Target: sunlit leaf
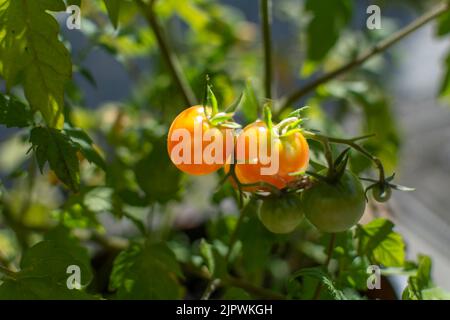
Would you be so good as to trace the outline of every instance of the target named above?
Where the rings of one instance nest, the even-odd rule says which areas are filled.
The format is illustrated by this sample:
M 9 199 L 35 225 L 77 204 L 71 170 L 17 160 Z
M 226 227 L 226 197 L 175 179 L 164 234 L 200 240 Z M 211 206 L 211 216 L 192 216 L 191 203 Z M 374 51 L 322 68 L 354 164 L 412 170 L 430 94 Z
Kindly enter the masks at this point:
M 8 87 L 15 85 L 19 79 L 19 75 L 23 74 L 23 84 L 26 96 L 32 108 L 40 111 L 49 126 L 58 128 L 62 128 L 64 120 L 63 112 L 64 102 L 64 86 L 70 80 L 72 73 L 72 65 L 69 53 L 62 43 L 58 39 L 59 26 L 56 20 L 45 11 L 65 11 L 65 3 L 61 0 L 52 1 L 44 0 L 26 1 L 0 0 L 0 73 L 5 79 Z
M 111 288 L 117 289 L 117 297 L 120 299 L 181 299 L 183 291 L 178 279 L 183 276 L 173 253 L 165 244 L 150 244 L 148 243 L 143 246 L 136 244 L 132 245 L 128 250 L 122 252 L 115 260 L 110 283 Z
M 404 265 L 405 259 L 405 245 L 401 235 L 393 231 L 394 225 L 392 222 L 383 218 L 378 218 L 363 226 L 358 226 L 358 235 L 360 243 L 360 251 L 362 255 L 366 255 L 375 263 L 390 267 L 400 267 Z
M 76 152 L 77 152 L 77 148 L 70 139 L 70 138 L 57 129 L 40 127 L 36 127 L 31 131 L 30 138 L 34 151 L 35 150 L 37 162 L 41 171 L 42 172 L 46 163 L 48 162 L 51 168 L 62 182 L 75 192 L 79 190 L 80 177 L 79 168 L 79 164 Z

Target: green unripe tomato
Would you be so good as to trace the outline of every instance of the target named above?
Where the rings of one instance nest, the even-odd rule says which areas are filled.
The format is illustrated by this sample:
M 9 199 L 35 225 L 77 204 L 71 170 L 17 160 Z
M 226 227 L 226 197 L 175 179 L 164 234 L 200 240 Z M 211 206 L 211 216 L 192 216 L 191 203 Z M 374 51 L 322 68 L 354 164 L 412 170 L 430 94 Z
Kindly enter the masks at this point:
M 382 190 L 382 187 L 379 183 L 372 188 L 372 192 L 373 198 L 378 202 L 382 202 L 380 203 L 386 202 L 391 198 L 392 192 L 391 188 L 389 185 L 385 185 L 384 188 L 384 190 Z
M 297 195 L 288 195 L 286 196 L 282 196 L 278 198 L 270 198 L 263 200 L 259 212 L 259 219 L 268 230 L 274 233 L 283 234 L 292 232 L 300 223 L 304 217 L 304 213 L 302 207 L 301 197 Z
M 334 183 L 330 183 L 323 181 L 319 181 L 312 187 L 304 191 L 302 198 L 305 215 L 309 221 L 321 231 L 330 233 L 341 232 L 349 229 L 353 226 L 358 223 L 364 212 L 366 204 L 363 186 L 357 177 L 349 171 L 345 171 L 340 180 Z M 320 174 L 326 174 L 325 171 Z

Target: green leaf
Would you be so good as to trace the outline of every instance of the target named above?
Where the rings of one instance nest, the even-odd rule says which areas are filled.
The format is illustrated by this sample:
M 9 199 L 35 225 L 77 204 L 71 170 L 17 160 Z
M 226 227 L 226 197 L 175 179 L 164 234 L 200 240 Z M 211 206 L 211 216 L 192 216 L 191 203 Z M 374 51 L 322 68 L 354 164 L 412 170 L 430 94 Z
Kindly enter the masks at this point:
M 372 263 L 379 264 L 388 267 L 400 267 L 404 265 L 405 259 L 405 245 L 401 235 L 393 231 L 394 224 L 390 221 L 383 218 L 378 218 L 363 226 L 358 225 L 357 235 L 359 239 L 360 251 L 363 255 L 366 255 L 370 259 Z
M 30 140 L 31 143 L 36 155 L 37 162 L 41 172 L 43 172 L 44 167 L 47 162 L 60 180 L 75 192 L 78 192 L 80 181 L 79 164 L 76 152 L 77 152 L 77 148 L 67 135 L 57 129 L 40 127 L 36 127 L 31 131 Z
M 95 297 L 88 294 L 86 292 L 74 289 L 70 290 L 66 287 L 52 283 L 43 278 L 27 278 L 19 281 L 11 280 L 6 280 L 0 287 L 0 300 L 89 300 L 96 299 Z
M 61 222 L 65 226 L 72 229 L 78 228 L 82 229 L 89 228 L 94 228 L 98 230 L 104 230 L 103 227 L 97 219 L 95 212 L 91 211 L 83 205 L 77 203 L 68 206 L 65 209 L 58 212 Z
M 72 65 L 69 53 L 62 43 L 58 40 L 59 26 L 57 22 L 47 11 L 65 11 L 65 3 L 60 0 L 40 0 L 28 1 L 0 0 L 0 72 L 6 81 L 7 87 L 10 88 L 21 79 L 27 99 L 34 110 L 39 110 L 50 127 L 62 128 L 64 121 L 63 111 L 64 103 L 64 87 L 71 77 L 72 73 Z
M 439 287 L 433 287 L 435 288 L 431 288 L 422 290 L 422 296 L 424 300 L 450 300 L 450 292 L 447 291 Z
M 305 6 L 306 11 L 312 14 L 312 19 L 307 28 L 307 54 L 308 60 L 315 61 L 321 61 L 335 44 L 337 41 L 342 30 L 350 21 L 352 13 L 352 5 L 351 1 L 347 0 L 319 1 L 315 0 L 307 0 Z
M 82 273 L 81 276 L 81 283 L 84 287 L 92 281 L 93 275 L 90 264 L 90 259 L 89 254 L 87 249 L 81 245 L 79 240 L 72 235 L 70 229 L 69 229 L 61 225 L 55 228 L 54 228 L 45 234 L 44 240 L 51 242 L 64 249 L 72 257 L 69 259 L 74 259 L 78 261 Z
M 113 289 L 117 289 L 117 299 L 178 299 L 182 298 L 183 290 L 179 283 L 178 279 L 182 277 L 182 273 L 174 254 L 166 245 L 161 243 L 155 244 L 146 243 L 145 245 L 134 244 L 128 249 L 119 254 L 114 263 L 113 270 L 111 275 L 110 286 Z
M 377 156 L 382 162 L 386 171 L 393 171 L 397 165 L 400 142 L 401 143 L 397 124 L 394 117 L 392 107 L 389 99 L 382 90 L 374 85 L 367 85 L 365 90 L 359 91 L 354 88 L 349 84 L 347 89 L 353 101 L 360 105 L 364 113 L 364 118 L 362 130 L 363 133 L 372 134 L 376 134 L 376 139 L 370 139 L 362 143 L 363 147 L 372 154 Z M 364 156 L 354 154 L 351 160 L 352 170 L 355 172 L 361 172 L 370 167 L 371 163 Z
M 23 128 L 31 125 L 33 121 L 33 114 L 27 105 L 23 103 L 13 96 L 5 96 L 0 94 L 0 124 L 4 125 L 8 128 L 12 127 Z
M 212 245 L 211 245 L 204 239 L 202 239 L 199 246 L 200 252 L 206 262 L 206 264 L 210 273 L 210 274 L 214 274 L 215 270 L 215 263 Z
M 86 208 L 91 211 L 99 213 L 102 212 L 111 212 L 113 209 L 112 199 L 114 191 L 113 189 L 104 187 L 97 187 L 95 188 L 90 188 L 83 192 L 84 194 L 83 203 Z
M 419 255 L 418 260 L 418 266 L 417 270 L 416 275 L 409 277 L 408 281 L 408 285 L 403 292 L 402 297 L 405 300 L 420 300 L 424 299 L 423 294 L 423 290 L 427 289 L 432 287 L 431 276 L 431 270 L 432 264 L 431 259 L 427 256 L 423 255 Z
M 68 271 L 68 266 L 78 266 L 80 269 L 80 280 L 82 286 L 86 286 L 92 281 L 92 274 L 89 257 L 85 248 L 81 247 L 77 240 L 69 235 L 69 231 L 62 227 L 58 227 L 47 234 L 44 241 L 38 243 L 25 252 L 20 264 L 21 270 L 16 275 L 16 279 L 12 280 L 6 280 L 0 287 L 0 299 L 92 299 L 93 297 L 77 289 L 69 289 L 67 285 L 67 281 L 71 275 Z
M 139 187 L 144 191 L 149 201 L 154 202 L 165 203 L 171 200 L 175 199 L 181 188 L 181 182 L 182 174 L 170 161 L 167 151 L 165 138 L 159 138 L 154 141 L 151 152 L 142 159 L 135 165 L 134 170 Z
M 106 164 L 103 158 L 95 148 L 92 139 L 88 135 L 88 134 L 81 129 L 71 127 L 66 125 L 64 129 L 64 133 L 68 135 L 73 143 L 77 146 L 80 151 L 89 162 L 97 165 L 100 169 L 106 170 Z
M 437 26 L 436 35 L 440 37 L 446 36 L 449 32 L 450 34 L 450 14 L 448 13 L 445 14 L 438 18 L 437 23 L 438 21 Z
M 121 3 L 124 0 L 103 0 L 107 9 L 108 14 L 111 21 L 115 29 L 118 27 L 119 17 L 120 13 Z
M 205 259 L 206 265 L 210 273 L 213 278 L 220 278 L 226 274 L 226 264 L 224 256 L 221 255 L 218 247 L 216 246 L 221 242 L 216 242 L 213 244 L 209 244 L 206 240 L 202 239 L 199 247 L 201 255 Z
M 328 274 L 323 271 L 321 267 L 316 267 L 312 268 L 305 268 L 300 270 L 296 272 L 291 276 L 291 280 L 294 280 L 299 277 L 308 277 L 317 279 L 323 283 L 331 295 L 335 300 L 347 300 L 347 299 L 343 292 L 335 287 L 333 282 L 328 275 Z
M 275 241 L 276 237 L 263 226 L 257 217 L 258 204 L 254 200 L 245 207 L 245 218 L 238 233 L 238 238 L 242 244 L 242 263 L 246 272 L 246 276 L 249 281 L 259 284 L 263 277 L 265 269 L 268 265 L 271 249 Z

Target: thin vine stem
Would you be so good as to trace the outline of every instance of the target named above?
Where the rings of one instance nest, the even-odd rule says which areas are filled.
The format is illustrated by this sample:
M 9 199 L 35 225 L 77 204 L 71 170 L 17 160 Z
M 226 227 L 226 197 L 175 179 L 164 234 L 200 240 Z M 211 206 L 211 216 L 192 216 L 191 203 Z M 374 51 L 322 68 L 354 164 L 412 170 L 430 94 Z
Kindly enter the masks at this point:
M 356 67 L 361 65 L 374 56 L 386 50 L 404 38 L 429 22 L 442 15 L 450 10 L 450 4 L 446 1 L 435 6 L 431 10 L 419 17 L 402 29 L 393 34 L 388 38 L 381 41 L 373 47 L 346 64 L 320 76 L 314 80 L 282 99 L 278 114 L 309 93 L 321 85 L 331 80 L 332 80 Z
M 192 106 L 196 104 L 196 99 L 193 91 L 183 73 L 180 62 L 165 37 L 163 30 L 156 16 L 154 8 L 157 0 L 152 0 L 147 4 L 142 0 L 135 0 L 135 2 L 141 10 L 144 16 L 155 35 L 159 48 L 174 81 L 178 87 L 187 106 Z
M 272 0 L 260 0 L 261 22 L 261 29 L 263 37 L 264 57 L 264 81 L 265 97 L 270 100 L 272 97 L 273 65 L 272 62 L 272 40 L 271 27 L 272 21 L 271 10 Z
M 379 171 L 379 178 L 380 182 L 384 182 L 385 178 L 385 171 L 382 163 L 380 159 L 376 157 L 371 154 L 361 146 L 354 141 L 360 140 L 364 138 L 370 137 L 373 135 L 369 135 L 361 137 L 349 139 L 330 137 L 316 133 L 308 131 L 303 131 L 305 138 L 315 140 L 324 143 L 331 143 L 347 145 L 360 153 L 366 157 L 373 162 Z
M 328 270 L 332 255 L 335 246 L 336 238 L 336 233 L 332 233 L 330 239 L 327 250 L 327 257 L 325 262 L 324 265 L 326 271 Z M 315 300 L 319 299 L 322 287 L 323 287 L 323 282 L 319 280 L 319 282 L 316 288 L 314 293 L 313 300 Z

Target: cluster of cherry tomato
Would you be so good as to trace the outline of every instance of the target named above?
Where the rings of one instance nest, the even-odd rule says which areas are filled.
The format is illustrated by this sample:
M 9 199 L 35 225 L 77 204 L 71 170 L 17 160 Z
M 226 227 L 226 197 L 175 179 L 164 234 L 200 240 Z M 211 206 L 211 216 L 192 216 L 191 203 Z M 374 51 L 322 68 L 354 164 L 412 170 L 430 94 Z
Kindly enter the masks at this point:
M 300 126 L 302 120 L 298 115 L 287 118 L 277 124 L 272 123 L 270 112 L 265 113 L 264 120 L 258 120 L 250 124 L 238 132 L 234 130 L 237 126 L 232 120 L 233 113 L 221 113 L 208 107 L 193 106 L 180 113 L 172 123 L 168 135 L 168 151 L 172 161 L 181 171 L 193 175 L 210 174 L 222 168 L 233 186 L 241 193 L 250 193 L 261 199 L 259 218 L 267 229 L 275 233 L 290 233 L 306 218 L 321 231 L 333 233 L 347 230 L 358 223 L 364 212 L 366 204 L 366 194 L 359 178 L 346 169 L 348 155 L 345 151 L 327 168 L 311 175 L 305 173 L 309 163 L 310 150 L 306 138 L 310 138 Z M 215 140 L 226 141 L 229 129 L 233 129 L 233 147 L 227 149 L 224 142 L 218 162 L 213 163 L 188 161 L 183 163 L 174 160 L 174 154 L 188 152 L 192 159 L 195 152 L 203 154 L 210 143 Z M 209 132 L 210 139 L 196 143 L 190 142 L 188 150 L 176 150 L 181 138 L 175 133 L 180 129 L 187 133 L 190 141 L 194 141 L 195 126 L 200 126 L 204 132 Z M 264 174 L 264 169 L 272 165 L 261 159 L 258 153 L 251 153 L 252 143 L 256 143 L 255 149 L 266 148 L 268 158 L 276 151 L 278 162 L 277 170 L 271 174 Z M 390 185 L 385 181 L 382 185 L 377 181 L 371 188 L 377 201 L 387 201 L 390 196 Z M 238 146 L 243 146 L 244 152 L 239 152 Z

